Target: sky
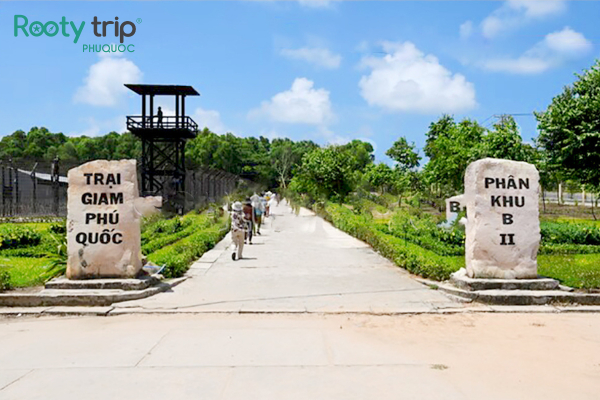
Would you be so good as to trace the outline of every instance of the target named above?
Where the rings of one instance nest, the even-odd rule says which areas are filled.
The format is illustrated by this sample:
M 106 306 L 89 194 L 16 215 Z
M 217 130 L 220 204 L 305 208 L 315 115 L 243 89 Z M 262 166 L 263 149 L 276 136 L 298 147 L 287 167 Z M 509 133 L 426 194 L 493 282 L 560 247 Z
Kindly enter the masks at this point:
M 515 116 L 527 143 L 537 135 L 533 111 L 543 111 L 564 86 L 576 80 L 575 74 L 591 67 L 600 56 L 599 29 L 600 1 L 418 1 L 302 1 L 152 2 L 0 2 L 0 137 L 36 126 L 73 136 L 95 136 L 125 129 L 126 115 L 140 115 L 141 98 L 125 88 L 123 83 L 170 84 L 192 85 L 202 96 L 187 98 L 186 111 L 199 125 L 220 133 L 231 132 L 239 136 L 289 137 L 295 140 L 309 139 L 321 144 L 344 143 L 353 139 L 367 140 L 375 146 L 377 160 L 389 162 L 384 152 L 402 135 L 422 149 L 428 126 L 446 112 L 457 119 L 470 118 L 490 127 L 498 114 L 527 114 Z M 92 21 L 96 15 L 99 21 L 131 21 L 136 27 L 135 34 L 122 40 L 133 52 L 101 53 L 84 51 L 84 45 L 118 45 L 121 38 L 114 36 L 113 25 L 108 25 L 106 37 L 95 37 Z M 27 17 L 26 32 L 38 22 L 73 22 L 77 30 L 85 22 L 77 44 L 70 24 L 54 36 L 26 36 L 20 28 L 14 36 L 15 14 Z M 160 98 L 157 102 L 167 115 L 175 110 L 174 99 Z M 131 24 L 122 27 L 129 34 Z

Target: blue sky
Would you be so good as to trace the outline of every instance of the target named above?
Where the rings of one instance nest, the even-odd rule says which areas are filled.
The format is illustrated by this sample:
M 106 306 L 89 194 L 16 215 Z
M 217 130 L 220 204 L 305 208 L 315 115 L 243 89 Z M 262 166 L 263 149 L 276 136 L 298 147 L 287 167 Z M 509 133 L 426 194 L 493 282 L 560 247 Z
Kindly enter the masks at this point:
M 544 109 L 564 85 L 574 82 L 574 74 L 590 67 L 600 55 L 598 23 L 600 2 L 575 1 L 435 2 L 252 1 L 236 2 L 0 2 L 0 136 L 37 125 L 70 135 L 97 135 L 124 129 L 125 115 L 138 115 L 140 107 L 139 97 L 123 88 L 122 83 L 191 84 L 202 94 L 187 100 L 187 112 L 200 124 L 220 133 L 229 132 L 242 136 L 288 137 L 335 144 L 357 138 L 373 142 L 378 160 L 386 160 L 384 152 L 401 135 L 423 147 L 428 125 L 444 112 L 490 124 L 495 113 L 527 113 Z M 83 44 L 116 44 L 119 38 L 93 36 L 92 17 L 109 21 L 141 20 L 133 37 L 125 39 L 125 44 L 135 44 L 135 52 L 117 55 L 83 52 Z M 77 44 L 60 34 L 54 37 L 13 37 L 13 20 L 15 14 L 26 15 L 30 22 L 66 21 L 87 22 Z M 535 119 L 531 116 L 516 117 L 526 141 L 536 136 Z M 175 106 L 165 99 L 160 103 L 168 113 Z

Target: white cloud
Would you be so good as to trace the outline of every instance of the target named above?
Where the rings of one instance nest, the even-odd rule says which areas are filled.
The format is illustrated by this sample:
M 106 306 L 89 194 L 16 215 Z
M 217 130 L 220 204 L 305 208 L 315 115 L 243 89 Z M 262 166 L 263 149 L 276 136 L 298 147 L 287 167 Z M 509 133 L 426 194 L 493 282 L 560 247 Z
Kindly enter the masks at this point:
M 367 40 L 363 40 L 359 42 L 355 49 L 358 52 L 364 53 L 369 51 L 370 49 L 370 44 Z
M 349 143 L 351 140 L 351 138 L 337 134 L 328 128 L 324 126 L 320 126 L 314 134 L 318 137 L 322 137 L 328 145 L 343 145 Z
M 331 107 L 331 103 L 329 97 L 329 91 L 322 89 L 317 89 L 313 88 L 314 82 L 305 78 L 296 78 L 289 90 L 276 94 L 268 101 L 263 102 L 259 108 L 251 111 L 249 117 L 259 116 L 263 116 L 275 122 L 308 124 L 315 125 L 323 125 L 331 121 L 334 117 Z
M 515 21 L 511 20 L 503 20 L 495 16 L 489 16 L 482 21 L 481 26 L 482 33 L 484 37 L 489 39 L 498 36 L 500 32 L 507 29 L 515 24 Z
M 84 85 L 79 87 L 74 96 L 74 101 L 89 104 L 96 106 L 104 106 L 109 107 L 119 105 L 119 100 L 127 94 L 128 90 L 124 85 L 126 83 L 139 83 L 142 79 L 142 72 L 133 62 L 123 57 L 106 55 L 101 55 L 99 61 L 91 66 L 86 77 L 84 79 Z
M 82 119 L 87 123 L 87 127 L 81 131 L 70 132 L 68 136 L 84 136 L 93 137 L 107 134 L 108 133 L 114 131 L 118 133 L 122 133 L 127 131 L 126 122 L 126 116 L 118 116 L 118 117 L 102 120 L 98 120 L 93 117 Z
M 566 1 L 562 0 L 509 0 L 504 3 L 481 22 L 481 32 L 484 37 L 488 39 L 492 39 L 504 33 L 515 29 L 532 21 L 545 18 L 563 13 L 566 9 Z
M 459 28 L 459 32 L 461 39 L 466 39 L 472 36 L 474 30 L 472 21 L 469 20 L 461 24 Z
M 363 98 L 371 105 L 378 106 L 390 111 L 430 113 L 450 112 L 458 112 L 473 109 L 476 105 L 474 85 L 466 80 L 464 76 L 458 73 L 454 74 L 439 63 L 438 59 L 432 55 L 424 55 L 412 42 L 397 43 L 385 42 L 382 47 L 388 54 L 381 58 L 370 56 L 362 58 L 362 66 L 371 69 L 370 75 L 361 77 L 359 84 Z
M 570 27 L 565 27 L 563 30 L 546 35 L 544 42 L 544 46 L 548 48 L 551 51 L 567 56 L 573 56 L 575 57 L 589 52 L 593 47 L 591 42 L 586 39 L 584 35 L 578 32 L 574 31 Z
M 534 74 L 544 72 L 552 66 L 551 63 L 546 60 L 522 56 L 515 59 L 497 59 L 486 61 L 484 64 L 484 68 L 490 71 L 497 72 L 506 72 L 516 74 Z
M 507 0 L 507 6 L 512 9 L 524 13 L 525 16 L 535 18 L 563 13 L 566 9 L 566 1 L 562 0 Z
M 207 127 L 214 133 L 222 134 L 227 133 L 227 130 L 221 119 L 220 113 L 215 110 L 206 110 L 198 106 L 191 114 L 187 109 L 185 114 L 189 116 L 198 124 L 199 129 L 201 130 Z M 155 102 L 155 115 L 159 106 L 160 106 L 164 116 L 175 116 L 175 101 L 172 99 L 167 100 L 166 97 L 159 96 Z
M 305 48 L 293 49 L 282 49 L 281 54 L 289 59 L 302 60 L 323 68 L 330 69 L 334 69 L 339 68 L 342 57 L 338 54 L 334 54 L 325 48 L 317 48 L 303 47 Z
M 488 60 L 482 63 L 483 68 L 491 71 L 500 72 L 505 72 L 517 74 L 534 74 L 543 72 L 551 68 L 559 66 L 565 62 L 582 56 L 590 52 L 593 46 L 591 42 L 582 34 L 573 30 L 568 27 L 566 27 L 560 31 L 550 33 L 546 35 L 544 39 L 531 48 L 518 58 L 504 58 Z
M 198 125 L 200 130 L 207 126 L 212 132 L 220 134 L 226 133 L 226 128 L 221 120 L 220 113 L 215 110 L 207 110 L 197 107 L 192 116 L 194 120 Z
M 333 4 L 336 0 L 298 0 L 298 3 L 302 6 L 310 8 L 331 8 Z

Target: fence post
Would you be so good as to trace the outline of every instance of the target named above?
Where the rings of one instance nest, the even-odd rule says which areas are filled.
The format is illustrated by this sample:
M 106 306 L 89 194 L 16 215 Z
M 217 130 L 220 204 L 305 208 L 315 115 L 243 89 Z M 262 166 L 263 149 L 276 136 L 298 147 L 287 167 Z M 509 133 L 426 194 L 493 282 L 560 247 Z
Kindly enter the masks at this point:
M 53 204 L 54 212 L 58 217 L 60 212 L 59 207 L 59 201 L 60 201 L 59 197 L 60 193 L 59 191 L 60 187 L 59 176 L 59 158 L 56 156 L 51 165 L 51 180 L 53 192 L 53 197 L 54 199 Z
M 15 215 L 19 215 L 20 209 L 20 203 L 19 182 L 19 171 L 18 166 L 15 168 L 13 168 L 15 175 L 15 204 Z
M 8 214 L 9 216 L 13 216 L 13 165 L 12 158 L 9 159 L 8 174 L 8 182 L 7 191 L 9 199 Z
M 32 213 L 35 214 L 37 213 L 37 185 L 36 172 L 35 172 L 38 165 L 37 161 L 32 169 L 31 174 L 33 192 L 32 201 Z
M 2 215 L 4 216 L 6 215 L 5 196 L 5 169 L 4 164 L 2 160 L 0 160 L 1 177 L 1 181 L 2 209 Z

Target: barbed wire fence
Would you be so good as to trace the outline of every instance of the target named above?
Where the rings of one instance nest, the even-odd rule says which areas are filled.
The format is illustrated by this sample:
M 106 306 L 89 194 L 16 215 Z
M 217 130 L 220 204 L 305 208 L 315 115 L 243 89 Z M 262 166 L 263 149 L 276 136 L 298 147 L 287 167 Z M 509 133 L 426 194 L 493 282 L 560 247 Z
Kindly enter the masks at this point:
M 21 159 L 17 160 L 7 159 L 0 159 L 0 217 L 66 217 L 67 213 L 68 170 L 84 163 L 65 162 L 57 159 L 50 161 Z M 223 171 L 203 168 L 186 171 L 185 194 L 185 205 L 186 211 L 220 201 L 225 197 L 233 193 L 239 188 L 243 187 L 258 191 L 259 185 L 236 175 Z M 162 195 L 165 203 L 181 195 L 176 193 L 171 193 L 169 186 L 164 186 Z

